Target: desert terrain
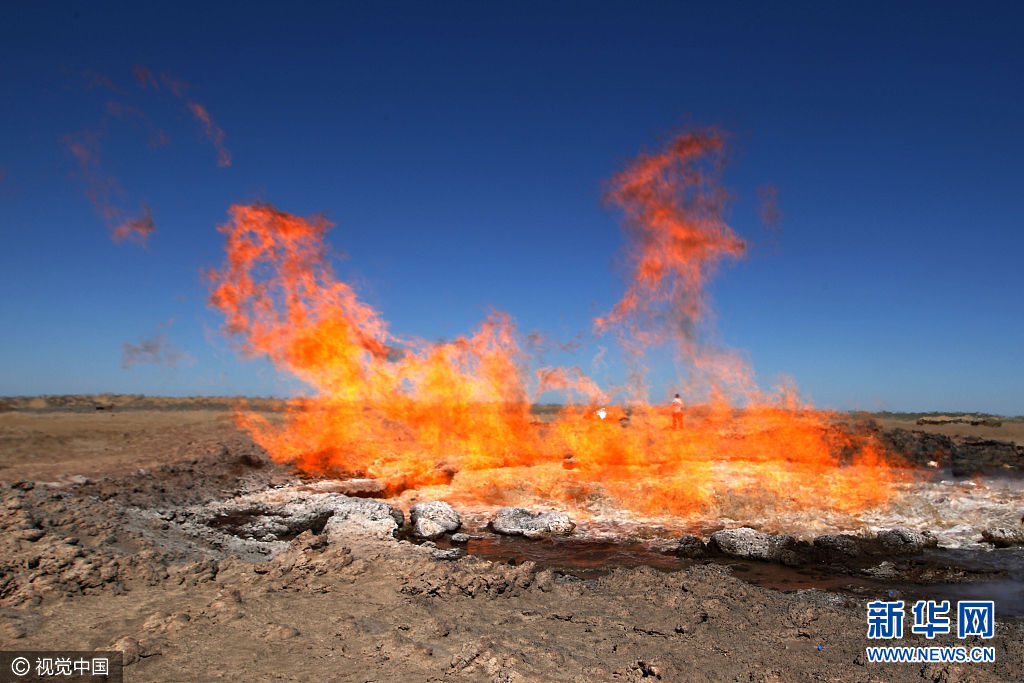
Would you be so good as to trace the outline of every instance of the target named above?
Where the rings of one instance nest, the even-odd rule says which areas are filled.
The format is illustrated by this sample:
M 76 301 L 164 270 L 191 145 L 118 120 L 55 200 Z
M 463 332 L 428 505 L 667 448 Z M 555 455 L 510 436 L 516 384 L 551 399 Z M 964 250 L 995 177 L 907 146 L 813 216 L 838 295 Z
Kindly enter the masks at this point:
M 446 531 L 430 542 L 416 536 L 410 507 L 434 499 L 414 490 L 389 497 L 371 481 L 319 481 L 272 461 L 234 421 L 235 398 L 182 399 L 108 395 L 0 399 L 0 650 L 111 649 L 123 651 L 128 681 L 265 680 L 409 681 L 446 680 L 538 681 L 657 680 L 1005 681 L 1021 679 L 1024 656 L 1020 475 L 1024 420 L 1003 418 L 998 426 L 967 421 L 918 424 L 916 415 L 866 417 L 934 480 L 928 511 L 918 519 L 909 503 L 857 531 L 753 519 L 705 520 L 698 526 L 660 522 L 616 527 L 580 520 L 566 533 L 496 534 L 496 508 L 454 506 L 460 516 L 462 538 Z M 996 599 L 996 633 L 992 639 L 908 636 L 901 641 L 880 643 L 866 638 L 866 603 L 896 595 L 910 599 Z M 878 644 L 993 646 L 994 664 L 883 664 L 867 662 L 865 647 Z M 712 533 L 747 526 L 763 531 L 780 552 L 758 554 Z M 942 503 L 951 499 L 975 506 L 959 520 L 941 520 Z M 274 419 L 281 402 L 251 399 L 247 406 Z

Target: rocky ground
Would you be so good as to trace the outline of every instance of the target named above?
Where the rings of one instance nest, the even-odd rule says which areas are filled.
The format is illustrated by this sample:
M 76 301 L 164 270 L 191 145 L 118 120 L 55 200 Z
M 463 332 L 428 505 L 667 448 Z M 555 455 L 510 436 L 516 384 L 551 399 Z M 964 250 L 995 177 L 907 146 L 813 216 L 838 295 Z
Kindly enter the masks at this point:
M 828 535 L 801 539 L 734 528 L 683 539 L 652 568 L 614 560 L 629 555 L 625 546 L 607 554 L 598 571 L 573 571 L 565 556 L 580 531 L 566 515 L 512 509 L 494 510 L 481 519 L 439 503 L 402 506 L 366 496 L 380 495 L 373 482 L 311 482 L 272 462 L 231 423 L 226 405 L 97 409 L 79 399 L 59 406 L 14 407 L 0 416 L 0 649 L 122 649 L 129 681 L 258 680 L 701 680 L 1020 680 L 1024 658 L 1024 620 L 999 616 L 994 639 L 907 636 L 899 645 L 993 645 L 995 664 L 872 664 L 866 656 L 866 601 L 887 582 L 984 581 L 984 571 L 960 568 L 936 555 L 935 538 L 915 530 L 886 530 L 870 536 Z M 875 579 L 864 591 L 773 590 L 739 578 L 776 570 Z M 991 545 L 1013 547 L 1022 540 L 1019 528 L 988 529 Z M 531 547 L 563 555 L 560 562 L 522 560 Z M 508 557 L 488 549 L 515 547 Z

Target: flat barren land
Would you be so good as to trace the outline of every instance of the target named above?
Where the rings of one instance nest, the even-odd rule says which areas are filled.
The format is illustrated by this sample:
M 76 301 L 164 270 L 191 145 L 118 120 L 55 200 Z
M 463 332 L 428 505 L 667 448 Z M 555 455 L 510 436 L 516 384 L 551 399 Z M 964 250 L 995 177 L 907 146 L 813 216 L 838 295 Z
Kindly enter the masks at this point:
M 412 534 L 408 495 L 388 500 L 372 481 L 316 482 L 272 461 L 232 419 L 234 400 L 79 396 L 0 400 L 0 650 L 114 649 L 123 651 L 128 681 L 276 680 L 401 681 L 454 680 L 539 681 L 667 680 L 1009 681 L 1024 676 L 1024 615 L 1019 521 L 1024 507 L 1011 484 L 1019 476 L 1024 423 L 1006 419 L 998 426 L 957 422 L 919 425 L 913 416 L 883 416 L 877 423 L 920 462 L 947 454 L 949 461 L 932 463 L 950 491 L 989 486 L 1002 492 L 971 527 L 950 532 L 969 541 L 956 548 L 935 548 L 934 537 L 919 530 L 847 536 L 766 536 L 762 546 L 731 543 L 729 535 L 650 544 L 631 536 L 591 538 L 584 531 L 532 538 L 494 533 L 493 511 L 460 511 L 464 537 L 442 536 L 428 543 Z M 996 623 L 993 638 L 910 635 L 900 640 L 867 640 L 868 601 L 913 599 L 995 599 Z M 875 645 L 993 647 L 995 663 L 872 663 L 864 649 Z M 267 399 L 248 406 L 273 416 L 281 404 Z M 748 520 L 724 520 L 718 529 L 742 527 Z

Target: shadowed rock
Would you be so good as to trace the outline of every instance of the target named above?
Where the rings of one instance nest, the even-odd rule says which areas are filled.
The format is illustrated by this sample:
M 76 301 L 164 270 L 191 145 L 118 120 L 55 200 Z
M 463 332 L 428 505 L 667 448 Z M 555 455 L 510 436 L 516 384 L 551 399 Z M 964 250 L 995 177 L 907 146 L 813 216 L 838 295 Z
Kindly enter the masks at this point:
M 976 472 L 996 470 L 1019 470 L 1024 462 L 1024 449 L 1011 442 L 974 438 L 967 438 L 953 449 L 951 464 L 953 476 L 968 476 Z
M 819 553 L 827 558 L 849 558 L 858 556 L 863 552 L 859 539 L 850 535 L 829 535 L 827 534 L 816 537 L 813 542 L 815 548 Z
M 877 532 L 876 538 L 885 550 L 899 554 L 919 552 L 924 549 L 937 546 L 937 540 L 931 532 L 927 531 L 923 532 L 904 528 L 899 528 Z
M 893 452 L 906 458 L 912 463 L 920 466 L 924 466 L 933 461 L 945 465 L 950 464 L 955 447 L 949 436 L 916 430 L 908 430 L 897 428 L 883 433 L 881 437 L 884 444 Z
M 900 577 L 900 573 L 895 564 L 890 561 L 886 560 L 875 566 L 867 568 L 861 570 L 861 573 L 879 579 L 896 579 Z
M 891 451 L 904 457 L 913 464 L 924 466 L 932 462 L 950 466 L 954 476 L 961 477 L 987 471 L 1019 471 L 1024 468 L 1024 446 L 1017 445 L 1012 442 L 970 437 L 955 441 L 948 436 L 921 431 L 896 428 L 880 434 L 882 441 Z
M 676 552 L 680 557 L 689 558 L 700 558 L 707 555 L 707 547 L 705 543 L 701 538 L 693 536 L 685 536 L 680 538 L 679 545 Z
M 417 537 L 430 539 L 437 538 L 449 532 L 456 531 L 461 525 L 460 519 L 457 513 L 449 504 L 439 501 L 432 501 L 414 504 L 409 510 L 412 534 Z
M 779 561 L 784 551 L 788 550 L 797 544 L 795 539 L 788 535 L 771 535 L 762 533 L 747 527 L 723 530 L 713 533 L 707 546 L 728 556 L 749 559 L 767 561 Z
M 521 535 L 529 538 L 533 538 L 549 534 L 570 534 L 576 525 L 563 513 L 553 512 L 532 512 L 524 508 L 514 507 L 506 507 L 498 510 L 494 519 L 491 524 L 495 532 L 506 535 Z
M 1020 528 L 997 527 L 983 530 L 982 535 L 983 539 L 998 548 L 1004 548 L 1014 546 L 1024 545 L 1024 529 Z

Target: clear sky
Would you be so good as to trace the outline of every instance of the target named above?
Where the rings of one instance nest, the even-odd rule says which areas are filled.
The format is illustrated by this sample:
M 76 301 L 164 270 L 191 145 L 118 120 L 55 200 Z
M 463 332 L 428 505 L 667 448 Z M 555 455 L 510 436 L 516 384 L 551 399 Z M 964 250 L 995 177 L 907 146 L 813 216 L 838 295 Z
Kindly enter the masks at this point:
M 93 392 L 284 395 L 298 386 L 260 362 L 242 362 L 219 332 L 221 318 L 208 308 L 200 269 L 221 264 L 224 237 L 215 230 L 231 204 L 262 199 L 301 216 L 323 211 L 333 222 L 330 245 L 347 256 L 337 268 L 404 335 L 446 339 L 471 330 L 491 306 L 512 313 L 521 327 L 569 340 L 614 303 L 624 287 L 615 258 L 623 242 L 616 216 L 601 205 L 602 185 L 630 159 L 686 125 L 719 127 L 733 134 L 725 181 L 735 197 L 729 221 L 752 245 L 745 260 L 723 267 L 713 287 L 722 341 L 745 352 L 765 385 L 786 374 L 818 405 L 843 409 L 972 410 L 1024 415 L 1024 11 L 1019 3 L 591 3 L 248 3 L 4 3 L 0 8 L 0 395 Z M 108 223 L 141 215 L 148 205 L 155 228 L 146 245 L 111 240 Z M 774 233 L 758 221 L 758 187 L 775 186 L 781 218 Z M 673 369 L 655 362 L 652 399 L 670 390 Z M 598 344 L 586 343 L 574 361 L 587 370 Z

